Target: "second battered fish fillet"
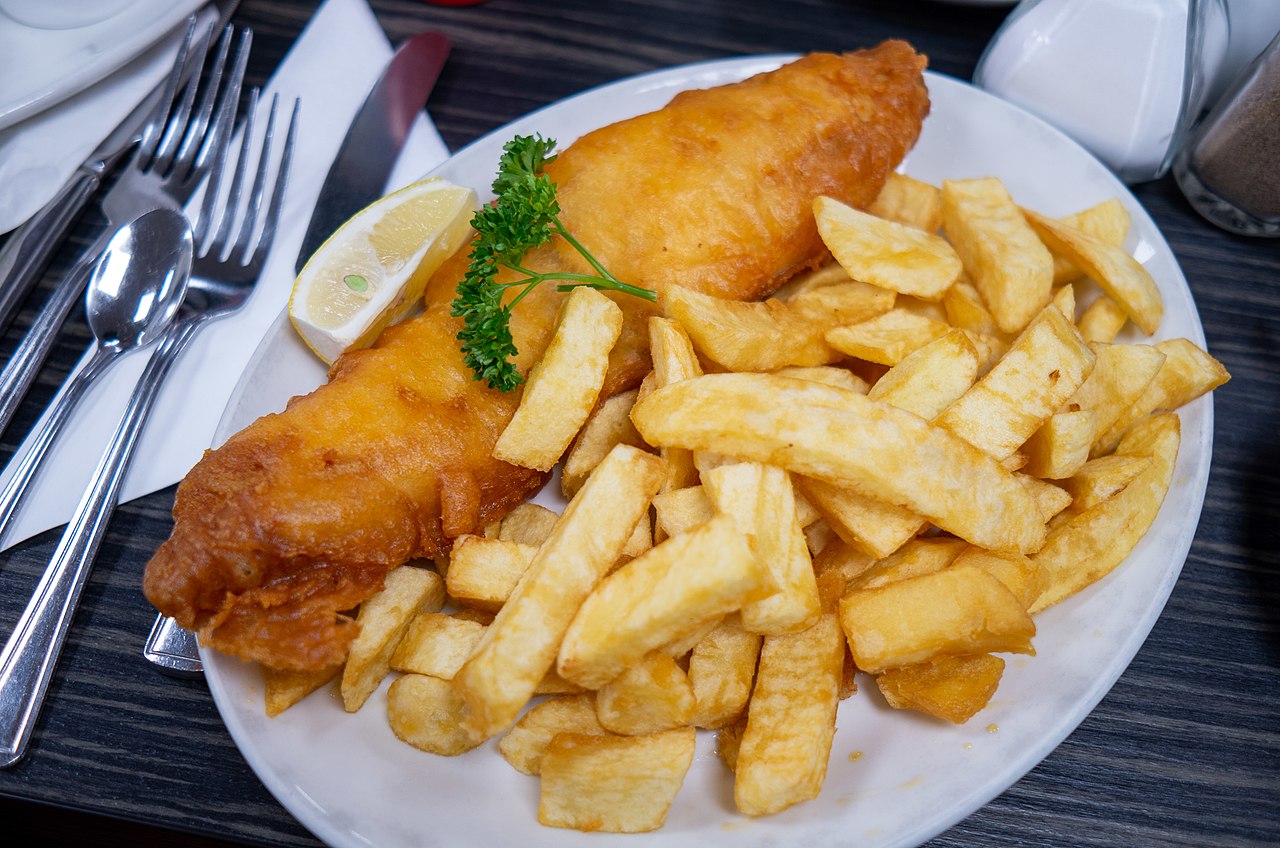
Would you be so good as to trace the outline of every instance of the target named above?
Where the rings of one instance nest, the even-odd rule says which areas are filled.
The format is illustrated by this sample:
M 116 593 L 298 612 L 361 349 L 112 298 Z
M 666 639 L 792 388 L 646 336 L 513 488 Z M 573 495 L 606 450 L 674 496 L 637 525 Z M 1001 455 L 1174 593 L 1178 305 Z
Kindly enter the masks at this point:
M 459 255 L 436 274 L 428 287 L 425 313 L 385 332 L 373 348 L 345 355 L 336 363 L 325 386 L 258 421 L 203 458 L 178 487 L 174 531 L 148 564 L 143 587 L 150 601 L 217 650 L 279 668 L 318 669 L 343 660 L 357 626 L 345 613 L 379 589 L 387 570 L 413 558 L 447 553 L 451 539 L 499 516 L 542 486 L 545 475 L 495 461 L 490 450 L 519 402 L 519 391 L 503 395 L 472 380 L 461 359 L 449 303 L 467 260 Z M 865 207 L 914 142 L 929 105 L 921 74 L 926 61 L 903 42 L 887 42 L 874 49 L 839 56 L 819 53 L 737 84 L 681 94 L 662 110 L 600 129 L 581 138 L 546 169 L 558 184 L 563 223 L 619 278 L 662 291 L 674 282 L 725 298 L 759 299 L 826 255 L 812 218 L 811 201 L 819 193 Z M 654 307 L 636 298 L 617 296 L 628 318 L 612 356 L 605 396 L 636 382 L 648 368 L 646 322 Z M 512 329 L 521 353 L 517 366 L 525 374 L 549 340 L 560 295 L 543 285 L 514 311 Z M 549 246 L 525 261 L 536 270 L 579 267 L 579 256 Z

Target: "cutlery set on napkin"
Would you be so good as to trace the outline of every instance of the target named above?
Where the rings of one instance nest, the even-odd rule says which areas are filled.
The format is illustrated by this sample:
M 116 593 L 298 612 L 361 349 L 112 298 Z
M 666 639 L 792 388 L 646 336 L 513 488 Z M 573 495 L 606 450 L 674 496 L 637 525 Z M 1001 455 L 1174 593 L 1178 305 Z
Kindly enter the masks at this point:
M 0 768 L 17 762 L 23 754 L 85 578 L 116 503 L 171 485 L 182 477 L 210 443 L 213 428 L 250 355 L 286 302 L 296 269 L 346 218 L 385 192 L 415 179 L 446 157 L 447 150 L 421 109 L 449 50 L 448 39 L 430 32 L 408 40 L 387 64 L 390 48 L 365 0 L 328 0 L 319 8 L 261 96 L 251 93 L 243 121 L 235 120 L 250 36 L 224 27 L 236 0 L 217 0 L 118 73 L 147 79 L 103 80 L 100 93 L 124 119 L 83 142 L 83 164 L 59 162 L 66 183 L 45 188 L 51 198 L 0 249 L 0 327 L 6 325 L 82 208 L 100 205 L 108 224 L 101 236 L 37 308 L 37 317 L 0 375 L 0 430 L 7 426 L 73 305 L 82 300 L 96 340 L 0 476 L 0 542 L 8 546 L 71 519 L 47 571 L 0 655 Z M 199 669 L 189 637 L 158 619 L 147 657 L 168 670 Z M 19 121 L 0 136 L 0 173 L 5 169 L 5 139 L 42 131 L 39 114 L 28 129 Z M 81 109 L 95 94 L 96 85 L 50 110 Z M 101 197 L 97 189 L 115 173 L 119 176 Z

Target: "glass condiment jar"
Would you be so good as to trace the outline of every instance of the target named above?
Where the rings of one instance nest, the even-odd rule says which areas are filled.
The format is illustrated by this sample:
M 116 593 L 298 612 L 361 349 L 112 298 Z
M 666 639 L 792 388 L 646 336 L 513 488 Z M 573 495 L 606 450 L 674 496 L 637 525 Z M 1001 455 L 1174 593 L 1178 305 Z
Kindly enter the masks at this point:
M 1260 55 L 1240 73 L 1229 89 L 1189 136 L 1174 164 L 1175 179 L 1193 207 L 1209 221 L 1227 230 L 1245 235 L 1280 237 L 1280 33 Z
M 1023 0 L 1010 14 L 981 57 L 974 76 L 975 84 L 1049 121 L 1093 152 L 1126 182 L 1140 182 L 1161 176 L 1168 170 L 1182 134 L 1203 109 L 1205 96 L 1226 54 L 1229 26 L 1224 0 Z

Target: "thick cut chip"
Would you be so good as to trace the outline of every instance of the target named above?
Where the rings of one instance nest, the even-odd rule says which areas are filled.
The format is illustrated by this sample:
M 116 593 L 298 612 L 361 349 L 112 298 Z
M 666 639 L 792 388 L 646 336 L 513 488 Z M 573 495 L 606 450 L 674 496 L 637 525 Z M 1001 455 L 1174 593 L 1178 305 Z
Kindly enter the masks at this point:
M 1110 455 L 1092 460 L 1081 467 L 1075 476 L 1061 482 L 1062 487 L 1072 498 L 1071 508 L 1077 512 L 1086 510 L 1116 495 L 1138 476 L 1151 466 L 1152 460 L 1150 456 Z
M 823 614 L 811 628 L 794 634 L 765 637 L 755 684 L 748 710 L 748 720 L 736 757 L 734 791 L 735 802 L 740 812 L 755 816 L 771 814 L 816 797 L 821 790 L 830 754 L 845 655 L 839 624 L 834 614 Z
M 732 722 L 745 709 L 750 695 L 761 644 L 762 637 L 745 629 L 738 615 L 725 616 L 718 626 L 695 645 L 689 658 L 688 679 L 693 689 L 696 705 L 691 722 L 694 726 L 704 728 L 720 728 Z
M 660 387 L 701 375 L 703 372 L 689 337 L 679 323 L 656 315 L 648 321 L 650 353 L 653 362 L 655 386 Z M 666 463 L 667 479 L 662 488 L 663 492 L 689 487 L 698 484 L 698 471 L 691 453 L 678 448 L 662 448 L 660 454 Z
M 701 485 L 663 492 L 653 498 L 654 511 L 657 529 L 666 537 L 676 536 L 693 528 L 701 525 L 715 515 L 714 506 Z
M 881 560 L 848 582 L 848 589 L 875 588 L 905 579 L 942 570 L 952 563 L 969 544 L 959 539 L 941 537 L 916 539 L 909 542 L 893 554 Z
M 512 723 L 554 663 L 562 639 L 581 603 L 614 564 L 663 480 L 663 470 L 660 458 L 621 444 L 608 455 L 567 506 L 550 537 L 546 541 L 453 683 L 469 704 L 468 728 L 481 739 L 491 737 Z
M 685 329 L 699 352 L 715 363 L 734 371 L 770 371 L 790 365 L 814 365 L 825 364 L 837 358 L 823 340 L 821 328 L 807 321 L 783 302 L 773 298 L 757 302 L 724 300 L 673 284 L 662 293 L 661 304 L 665 312 Z
M 836 537 L 834 532 L 824 518 L 819 519 L 803 527 L 804 539 L 812 557 L 818 555 Z
M 608 366 L 609 354 L 622 331 L 623 311 L 606 296 L 589 287 L 577 287 L 567 297 L 559 315 L 556 330 L 542 357 L 531 369 L 518 409 L 494 445 L 494 458 L 516 465 L 547 471 L 558 461 L 582 427 L 598 400 Z
M 1067 403 L 1067 410 L 1086 410 L 1094 413 L 1097 437 L 1105 434 L 1139 399 L 1161 368 L 1167 356 L 1156 347 L 1138 344 L 1113 345 L 1095 342 L 1091 347 L 1096 355 L 1095 365 L 1090 375 Z
M 1143 393 L 1112 425 L 1095 443 L 1094 456 L 1112 452 L 1128 428 L 1135 422 L 1154 412 L 1172 411 L 1227 382 L 1231 376 L 1219 362 L 1192 342 L 1183 337 L 1160 342 L 1155 347 L 1167 357 L 1159 371 Z
M 486 625 L 476 622 L 438 613 L 425 613 L 415 616 L 390 661 L 391 670 L 427 675 L 450 681 L 469 657 L 483 635 Z
M 357 618 L 361 630 L 352 643 L 341 681 L 341 691 L 345 710 L 355 712 L 362 706 L 388 672 L 391 657 L 417 612 L 438 612 L 443 606 L 445 598 L 444 582 L 436 572 L 411 566 L 401 566 L 387 573 L 383 590 L 361 604 Z
M 961 330 L 954 330 L 916 350 L 890 369 L 868 392 L 868 398 L 880 400 L 911 412 L 927 420 L 932 420 L 957 400 L 973 385 L 978 375 L 979 360 L 978 353 L 969 337 Z
M 601 725 L 613 733 L 635 736 L 658 732 L 690 724 L 697 701 L 687 675 L 672 657 L 660 651 L 653 651 L 598 690 L 596 696 L 597 715 Z
M 780 466 L 797 473 L 823 479 L 912 510 L 950 532 L 984 548 L 1028 552 L 1039 549 L 1045 530 L 1034 501 L 1019 482 L 993 459 L 956 436 L 888 403 L 873 401 L 857 393 L 809 382 L 761 374 L 712 374 L 657 390 L 633 409 L 633 421 L 649 443 L 706 450 Z
M 834 366 L 813 366 L 809 367 L 793 366 L 777 370 L 773 373 L 779 376 L 808 380 L 854 391 L 864 394 L 868 393 L 870 386 L 867 382 L 847 369 Z
M 594 692 L 550 698 L 527 711 L 498 743 L 499 752 L 515 769 L 525 774 L 536 776 L 540 774 L 543 756 L 552 739 L 559 733 L 571 732 L 580 734 L 611 735 L 598 721 L 596 710 L 596 697 Z
M 942 656 L 926 662 L 887 670 L 876 677 L 877 684 L 889 705 L 896 709 L 913 709 L 961 725 L 987 705 L 997 689 L 1005 664 L 1003 659 L 987 654 L 971 656 Z
M 1156 331 L 1163 315 L 1163 306 L 1158 287 L 1148 271 L 1136 260 L 1121 248 L 1035 212 L 1024 210 L 1026 219 L 1040 238 L 1054 253 L 1065 257 L 1092 279 L 1117 303 L 1143 332 L 1150 335 Z
M 578 434 L 565 458 L 561 468 L 561 489 L 566 498 L 572 498 L 591 472 L 616 445 L 624 444 L 639 448 L 646 447 L 630 420 L 629 413 L 639 394 L 639 388 L 610 397 L 599 403 Z M 535 543 L 524 539 L 513 539 L 531 544 Z M 535 506 L 530 503 L 520 506 Z M 503 522 L 511 518 L 514 511 Z
M 928 523 L 912 510 L 891 504 L 849 488 L 814 478 L 796 476 L 796 483 L 823 516 L 834 533 L 845 542 L 875 560 L 888 556 L 926 528 Z
M 745 710 L 735 721 L 719 729 L 716 735 L 716 744 L 717 754 L 725 765 L 730 771 L 735 771 L 742 738 L 747 724 L 747 715 Z
M 821 238 L 837 261 L 853 279 L 873 284 L 889 290 L 929 300 L 939 300 L 960 275 L 963 265 L 953 248 L 942 238 L 918 228 L 859 211 L 829 197 L 819 196 L 813 202 L 816 223 Z
M 814 559 L 815 573 L 820 580 L 827 572 L 837 572 L 841 574 L 844 582 L 849 585 L 860 575 L 874 565 L 878 559 L 861 550 L 857 547 L 837 537 L 822 550 Z
M 1047 523 L 1055 516 L 1070 505 L 1072 498 L 1066 491 L 1053 483 L 1046 481 L 1021 473 L 1016 473 L 1015 476 L 1029 492 L 1036 502 L 1042 518 Z
M 1118 198 L 1111 198 L 1096 205 L 1059 219 L 1062 225 L 1083 232 L 1117 248 L 1122 247 L 1131 223 L 1131 215 Z M 1082 271 L 1064 256 L 1054 254 L 1054 284 L 1058 285 L 1073 281 L 1082 276 Z
M 563 638 L 557 668 L 562 677 L 588 688 L 599 688 L 646 654 L 698 629 L 708 620 L 718 618 L 772 592 L 775 587 L 759 565 L 745 537 L 735 529 L 730 518 L 719 515 L 702 525 L 661 543 L 607 577 L 582 604 Z
M 723 616 L 710 618 L 696 629 L 691 631 L 662 646 L 659 650 L 673 658 L 682 660 L 688 656 L 695 646 L 714 630 L 722 622 Z
M 840 617 L 854 659 L 859 669 L 874 674 L 892 668 L 928 661 L 940 655 L 997 652 L 1032 653 L 1031 640 L 1036 628 L 1025 607 L 1000 580 L 985 571 L 971 566 L 951 567 L 934 573 L 900 580 L 881 587 L 851 591 L 841 600 Z
M 730 516 L 738 530 L 749 538 L 762 570 L 768 572 L 777 590 L 767 598 L 745 605 L 741 612 L 743 626 L 750 631 L 765 634 L 776 634 L 805 629 L 813 623 L 820 611 L 811 559 L 797 515 L 791 480 L 783 469 L 754 462 L 744 462 L 715 468 L 704 475 L 704 487 L 718 513 Z
M 338 664 L 331 667 L 312 671 L 264 668 L 264 698 L 265 714 L 269 717 L 275 717 L 336 677 L 342 670 L 343 666 Z
M 446 579 L 447 594 L 462 604 L 492 611 L 498 610 L 506 601 L 533 559 L 539 548 L 532 545 L 468 535 L 456 538 L 450 554 L 450 565 Z
M 464 719 L 468 706 L 450 682 L 425 675 L 409 674 L 400 677 L 393 682 L 388 692 L 388 712 L 390 728 L 398 738 L 419 749 L 440 755 L 455 756 L 475 748 L 480 742 L 466 730 Z
M 976 288 L 962 277 L 944 296 L 942 301 L 948 323 L 955 327 L 973 333 L 997 337 L 1000 332 L 994 318 L 988 310 Z
M 1050 302 L 1053 273 L 1053 257 L 1031 229 L 1001 182 L 994 178 L 946 180 L 942 186 L 944 232 L 962 260 L 964 267 L 1001 330 L 1007 333 L 1018 333 Z
M 1128 316 L 1113 299 L 1102 293 L 1082 312 L 1078 324 L 1079 330 L 1086 343 L 1100 342 L 1105 343 L 1112 343 L 1128 320 Z
M 899 307 L 873 318 L 853 325 L 837 327 L 828 331 L 825 336 L 827 343 L 840 352 L 871 362 L 891 366 L 896 365 L 914 351 L 951 332 L 952 328 L 943 321 L 919 314 L 911 310 Z
M 1008 458 L 1070 398 L 1086 379 L 1094 365 L 1095 354 L 1082 342 L 1075 328 L 1057 309 L 1051 307 L 1044 310 L 1013 345 L 999 363 L 958 400 L 939 415 L 935 422 L 996 459 Z
M 1059 309 L 1067 320 L 1074 323 L 1075 319 L 1075 307 L 1076 303 L 1074 289 L 1071 285 L 1064 285 L 1056 290 L 1053 295 L 1052 300 L 1053 304 Z
M 863 282 L 845 279 L 842 283 L 813 288 L 794 295 L 786 301 L 788 307 L 810 325 L 826 330 L 867 320 L 887 312 L 895 306 L 896 292 Z
M 931 233 L 937 232 L 942 224 L 942 202 L 940 189 L 930 184 L 896 172 L 890 172 L 880 192 L 868 208 L 871 214 Z
M 1022 446 L 1020 451 L 1028 458 L 1021 471 L 1034 477 L 1058 480 L 1072 476 L 1086 463 L 1097 432 L 1097 419 L 1091 410 L 1079 410 L 1058 413 L 1049 418 Z
M 1153 522 L 1169 488 L 1180 442 L 1180 425 L 1176 414 L 1162 414 L 1135 424 L 1118 446 L 1116 453 L 1151 458 L 1151 466 L 1137 476 L 1118 494 L 1055 525 L 1049 534 L 1044 547 L 1031 558 L 1045 582 L 1045 587 L 1030 611 L 1036 612 L 1055 604 L 1106 576 L 1126 557 Z
M 661 827 L 692 761 L 696 743 L 695 729 L 687 727 L 644 736 L 603 736 L 563 732 L 553 738 L 541 761 L 541 795 L 537 820 L 544 825 L 582 830 L 624 833 L 648 832 Z
M 1038 571 L 1026 555 L 987 551 L 980 548 L 970 547 L 960 553 L 952 563 L 952 567 L 971 566 L 984 570 L 999 580 L 1025 607 L 1029 607 L 1038 596 L 1042 588 Z
M 501 520 L 497 537 L 502 540 L 526 545 L 539 546 L 549 537 L 560 515 L 545 507 L 527 502 L 516 506 Z M 627 410 L 629 424 L 629 406 Z M 635 439 L 639 441 L 638 432 Z M 607 450 L 600 458 L 607 454 Z

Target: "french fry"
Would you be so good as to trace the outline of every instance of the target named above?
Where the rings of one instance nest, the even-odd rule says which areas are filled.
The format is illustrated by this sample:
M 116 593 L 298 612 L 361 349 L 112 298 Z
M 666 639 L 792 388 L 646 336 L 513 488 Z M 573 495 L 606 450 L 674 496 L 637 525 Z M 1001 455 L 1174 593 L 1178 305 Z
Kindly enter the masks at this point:
M 539 546 L 548 538 L 559 518 L 558 514 L 548 508 L 529 502 L 516 505 L 501 521 L 497 537 L 501 540 L 526 545 Z M 629 406 L 625 412 L 629 417 Z M 638 432 L 635 439 L 639 441 Z
M 797 516 L 792 485 L 787 472 L 777 467 L 753 462 L 743 462 L 714 469 L 704 476 L 704 487 L 717 511 L 732 518 L 738 530 L 749 538 L 762 570 L 768 572 L 777 591 L 767 597 L 745 605 L 741 611 L 742 624 L 749 631 L 765 634 L 778 634 L 805 629 L 813 623 L 820 611 L 811 558 Z
M 596 697 L 594 692 L 550 698 L 530 709 L 520 719 L 499 741 L 498 748 L 503 758 L 519 772 L 535 776 L 540 774 L 543 755 L 554 737 L 559 733 L 570 732 L 584 734 L 611 735 L 598 721 L 596 709 Z
M 702 728 L 720 728 L 730 723 L 743 712 L 749 699 L 762 640 L 762 636 L 744 629 L 739 615 L 728 615 L 713 630 L 695 645 L 689 658 L 688 679 L 695 697 L 695 707 L 691 720 L 694 726 Z
M 744 536 L 735 529 L 730 518 L 718 515 L 699 527 L 669 539 L 609 575 L 581 605 L 568 628 L 560 648 L 557 671 L 564 678 L 590 689 L 601 687 L 649 652 L 692 632 L 708 620 L 720 617 L 766 595 L 775 588 L 759 565 Z
M 895 709 L 913 709 L 961 725 L 987 705 L 997 689 L 1005 664 L 1003 659 L 987 654 L 969 656 L 940 656 L 924 663 L 889 669 L 876 677 L 877 684 L 887 703 Z
M 1159 371 L 1143 393 L 1095 442 L 1093 456 L 1112 452 L 1128 428 L 1135 422 L 1154 412 L 1172 411 L 1227 382 L 1231 378 L 1224 367 L 1209 354 L 1187 339 L 1177 338 L 1159 342 L 1155 347 L 1167 357 Z
M 423 675 L 409 674 L 395 679 L 388 692 L 388 714 L 390 726 L 396 737 L 419 749 L 440 755 L 453 756 L 461 754 L 476 747 L 480 741 L 468 732 L 463 721 L 467 706 L 450 682 Z
M 711 374 L 657 390 L 633 409 L 632 419 L 648 443 L 706 450 L 781 466 L 788 470 L 848 487 L 910 509 L 951 533 L 983 547 L 1024 552 L 1039 549 L 1045 531 L 1033 499 L 1012 475 L 972 445 L 910 413 L 846 390 L 764 374 Z
M 1065 490 L 1054 484 L 1022 473 L 1016 473 L 1014 477 L 1029 491 L 1036 503 L 1042 519 L 1047 523 L 1055 516 L 1070 505 L 1072 498 Z
M 961 539 L 939 537 L 917 539 L 910 541 L 895 553 L 879 561 L 848 582 L 848 590 L 880 587 L 904 579 L 940 571 L 952 563 L 961 552 L 970 546 Z
M 747 715 L 745 709 L 740 716 L 731 723 L 719 729 L 716 735 L 717 754 L 721 760 L 731 772 L 736 770 L 738 756 L 740 749 L 742 737 L 745 732 L 747 723 Z
M 703 372 L 688 335 L 677 322 L 656 315 L 648 320 L 650 352 L 654 368 L 655 387 L 660 387 L 701 375 Z M 694 486 L 698 481 L 698 472 L 691 453 L 678 448 L 662 448 L 660 453 L 666 465 L 667 479 L 662 488 L 662 492 Z
M 644 832 L 659 829 L 693 759 L 696 741 L 694 728 L 682 728 L 644 736 L 603 736 L 564 732 L 554 736 L 541 761 L 541 795 L 537 820 L 544 825 L 592 831 L 624 833 Z
M 565 498 L 572 498 L 590 473 L 617 444 L 624 444 L 639 448 L 646 447 L 630 420 L 629 413 L 639 394 L 639 388 L 613 396 L 600 402 L 582 427 L 565 457 L 561 470 L 561 488 Z M 535 543 L 524 539 L 512 539 L 530 544 Z M 507 521 L 515 511 L 502 520 Z
M 539 548 L 532 545 L 468 535 L 455 538 L 450 557 L 450 566 L 446 580 L 448 594 L 462 604 L 496 612 L 506 601 L 533 559 Z
M 1005 188 L 997 178 L 947 180 L 942 183 L 943 230 L 1001 331 L 1018 334 L 1050 301 L 1053 272 L 1052 256 L 1030 228 Z
M 1095 356 L 1083 342 L 1075 329 L 1056 308 L 1047 308 L 1036 318 L 995 367 L 935 419 L 935 423 L 997 459 L 1003 459 L 1013 454 L 1083 383 L 1093 367 Z
M 861 493 L 850 488 L 809 477 L 795 476 L 796 484 L 821 513 L 835 534 L 858 551 L 876 560 L 888 556 L 925 529 L 928 523 L 913 511 Z
M 390 668 L 396 671 L 426 675 L 450 681 L 469 657 L 485 631 L 485 625 L 456 617 L 437 613 L 421 613 L 414 617 L 390 660 Z
M 675 659 L 683 659 L 687 657 L 697 644 L 718 627 L 724 616 L 717 616 L 703 622 L 698 628 L 691 630 L 659 648 L 660 651 Z
M 1117 248 L 1122 247 L 1131 223 L 1131 216 L 1119 198 L 1111 198 L 1096 205 L 1059 219 L 1062 225 L 1085 233 Z M 1054 285 L 1070 282 L 1081 277 L 1083 272 L 1066 257 L 1054 254 Z M 1097 339 L 1105 342 L 1111 339 Z
M 779 376 L 808 380 L 854 391 L 864 394 L 868 393 L 870 386 L 866 381 L 844 368 L 833 366 L 814 366 L 808 367 L 793 366 L 779 369 L 773 373 Z
M 1073 476 L 1088 460 L 1089 453 L 1097 433 L 1097 419 L 1093 410 L 1082 410 L 1054 413 L 1019 449 L 1028 459 L 1022 470 L 1035 477 L 1058 480 Z
M 777 298 L 789 302 L 795 297 L 832 285 L 850 282 L 851 279 L 846 271 L 837 263 L 831 261 L 817 267 L 802 271 L 794 276 L 774 293 Z M 884 291 L 874 287 L 878 291 Z
M 827 343 L 836 350 L 857 358 L 889 366 L 896 365 L 914 351 L 947 334 L 952 328 L 943 321 L 920 315 L 907 309 L 897 307 L 885 313 L 860 323 L 831 329 L 825 335 Z
M 548 695 L 577 694 L 587 692 L 584 688 L 563 679 L 552 669 L 547 673 L 534 690 L 534 695 Z
M 836 358 L 823 340 L 820 328 L 806 321 L 785 303 L 774 298 L 756 302 L 724 300 L 673 284 L 663 291 L 660 302 L 666 314 L 678 322 L 689 335 L 698 351 L 715 363 L 734 371 L 770 371 L 790 365 L 807 366 L 825 364 Z
M 361 604 L 357 617 L 360 631 L 352 643 L 341 681 L 341 692 L 345 710 L 353 713 L 362 706 L 388 672 L 391 657 L 416 612 L 436 612 L 442 608 L 445 599 L 444 582 L 436 572 L 411 566 L 401 566 L 388 573 L 382 590 Z
M 610 353 L 621 332 L 623 320 L 622 310 L 604 294 L 587 287 L 576 287 L 562 305 L 555 332 L 542 357 L 530 371 L 519 406 L 495 444 L 492 454 L 495 458 L 515 465 L 547 471 L 559 460 L 594 408 L 604 383 Z
M 678 535 L 703 524 L 715 514 L 714 506 L 701 485 L 667 491 L 655 496 L 653 503 L 656 520 L 656 526 L 664 538 Z
M 1129 319 L 1127 315 L 1111 297 L 1101 293 L 1082 313 L 1078 322 L 1078 327 L 1083 339 L 1088 343 L 1099 342 L 1111 344 Z
M 540 547 L 532 563 L 453 682 L 469 706 L 468 729 L 481 739 L 491 737 L 512 723 L 554 663 L 562 639 L 579 606 L 615 562 L 664 477 L 660 458 L 621 444 L 614 448 L 569 503 L 548 540 Z
M 1158 328 L 1163 312 L 1161 297 L 1154 280 L 1142 265 L 1122 249 L 1081 231 L 1029 210 L 1024 210 L 1025 218 L 1040 238 L 1054 253 L 1065 257 L 1099 285 L 1126 313 L 1142 331 L 1151 336 Z
M 1071 285 L 1064 285 L 1054 291 L 1052 298 L 1052 302 L 1069 322 L 1075 323 L 1075 309 L 1076 303 L 1074 289 Z
M 887 177 L 883 187 L 868 209 L 871 214 L 931 233 L 937 232 L 942 224 L 942 204 L 940 188 L 902 174 L 891 172 Z
M 944 295 L 942 302 L 947 318 L 947 322 L 956 328 L 983 335 L 995 336 L 1001 333 L 994 318 L 988 310 L 977 289 L 963 278 L 953 285 Z
M 816 556 L 836 537 L 830 525 L 825 519 L 820 518 L 804 527 L 803 532 L 805 542 L 809 550 L 811 557 Z
M 1036 629 L 1023 604 L 996 578 L 984 570 L 970 566 L 952 567 L 929 574 L 903 579 L 881 587 L 851 591 L 841 600 L 840 619 L 857 667 L 873 675 L 890 668 L 924 662 L 943 655 L 997 652 L 1032 653 L 1031 639 Z
M 939 300 L 960 275 L 962 268 L 960 259 L 950 245 L 940 237 L 912 226 L 856 210 L 832 198 L 820 196 L 813 201 L 815 219 L 820 236 L 838 263 L 855 279 L 897 292 L 929 300 Z
M 621 552 L 619 564 L 625 560 L 633 559 L 653 547 L 653 536 L 650 515 L 646 512 L 641 517 Z
M 879 560 L 837 537 L 814 558 L 815 573 L 819 579 L 826 573 L 832 571 L 840 573 L 845 583 L 850 584 L 860 575 L 873 566 Z
M 847 276 L 844 282 L 812 288 L 795 294 L 785 301 L 792 312 L 808 324 L 824 331 L 840 326 L 858 323 L 888 312 L 894 307 L 896 296 L 895 292 L 865 282 L 849 280 Z
M 976 382 L 978 371 L 978 354 L 969 337 L 961 331 L 954 330 L 914 351 L 889 370 L 868 392 L 868 398 L 882 401 L 914 413 L 927 420 L 932 420 L 964 394 Z
M 689 724 L 693 716 L 696 699 L 688 677 L 672 657 L 659 651 L 651 651 L 596 692 L 597 715 L 601 725 L 613 733 L 635 736 L 659 732 Z
M 1167 493 L 1176 460 L 1180 438 L 1179 420 L 1173 413 L 1151 417 L 1133 426 L 1116 449 L 1118 454 L 1150 457 L 1153 463 L 1116 495 L 1057 524 L 1050 532 L 1043 548 L 1030 558 L 1045 579 L 1045 588 L 1030 610 L 1034 613 L 1053 605 L 1101 579 L 1119 565 L 1150 527 Z
M 741 812 L 754 816 L 772 814 L 819 795 L 828 765 L 845 654 L 840 627 L 834 614 L 823 614 L 811 628 L 794 634 L 764 637 L 754 690 L 748 707 L 748 719 L 736 758 L 734 790 L 735 803 Z
M 970 546 L 961 552 L 951 563 L 952 567 L 972 566 L 987 572 L 998 579 L 1019 601 L 1025 609 L 1034 602 L 1042 589 L 1039 573 L 1028 557 L 1024 555 L 1004 552 L 994 552 Z
M 266 716 L 273 718 L 338 676 L 343 667 L 341 663 L 328 668 L 312 671 L 308 671 L 273 669 L 264 667 L 264 704 Z
M 1167 356 L 1156 347 L 1139 344 L 1110 345 L 1103 343 L 1095 343 L 1090 347 L 1095 351 L 1096 359 L 1093 371 L 1068 402 L 1066 408 L 1070 410 L 1086 410 L 1094 413 L 1097 435 L 1095 442 L 1113 426 L 1139 399 L 1161 368 Z
M 1071 509 L 1076 512 L 1084 511 L 1116 495 L 1138 476 L 1149 468 L 1153 461 L 1151 457 L 1113 454 L 1088 461 L 1072 478 L 1060 482 L 1062 486 L 1072 498 Z

